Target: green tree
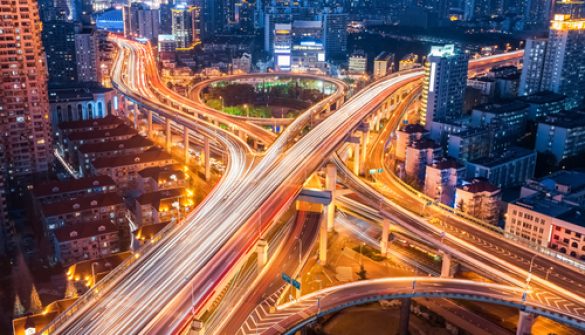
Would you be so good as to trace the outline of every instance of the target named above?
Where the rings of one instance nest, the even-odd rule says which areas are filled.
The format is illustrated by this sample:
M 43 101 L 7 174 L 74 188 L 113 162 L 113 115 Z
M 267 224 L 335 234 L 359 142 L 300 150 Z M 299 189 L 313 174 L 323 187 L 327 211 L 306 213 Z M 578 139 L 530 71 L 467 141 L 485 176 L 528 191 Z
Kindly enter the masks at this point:
M 367 271 L 365 269 L 364 264 L 360 265 L 360 271 L 357 272 L 358 280 L 366 280 L 367 278 Z

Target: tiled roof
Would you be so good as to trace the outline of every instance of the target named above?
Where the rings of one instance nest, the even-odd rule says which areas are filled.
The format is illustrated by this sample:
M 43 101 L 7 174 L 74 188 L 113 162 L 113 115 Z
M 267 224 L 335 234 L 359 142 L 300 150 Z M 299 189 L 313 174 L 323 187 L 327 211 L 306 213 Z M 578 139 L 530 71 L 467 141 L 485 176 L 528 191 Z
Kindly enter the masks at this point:
M 101 221 L 96 221 L 80 223 L 80 224 L 66 226 L 55 230 L 54 233 L 55 237 L 59 242 L 63 242 L 88 238 L 101 235 L 115 233 L 118 231 L 118 227 L 115 224 L 108 220 L 103 220 Z
M 71 179 L 63 181 L 51 181 L 33 185 L 33 194 L 38 197 L 48 196 L 54 194 L 67 193 L 81 191 L 98 187 L 107 187 L 116 185 L 114 181 L 108 176 L 91 176 L 78 179 Z

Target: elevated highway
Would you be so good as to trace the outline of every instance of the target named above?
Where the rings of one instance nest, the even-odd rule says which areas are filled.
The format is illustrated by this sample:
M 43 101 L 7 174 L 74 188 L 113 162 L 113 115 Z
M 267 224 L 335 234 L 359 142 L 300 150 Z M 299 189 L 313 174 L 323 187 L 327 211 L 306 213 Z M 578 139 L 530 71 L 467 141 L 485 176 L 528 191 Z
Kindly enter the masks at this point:
M 267 315 L 263 321 L 264 328 L 255 329 L 261 335 L 293 334 L 300 329 L 324 316 L 334 313 L 349 307 L 362 305 L 382 300 L 413 298 L 439 298 L 458 299 L 483 302 L 513 307 L 525 312 L 546 317 L 559 322 L 569 324 L 578 329 L 585 330 L 585 318 L 574 316 L 566 316 L 564 311 L 559 309 L 542 298 L 537 290 L 527 291 L 516 287 L 497 284 L 463 280 L 426 277 L 401 277 L 359 281 L 320 290 L 304 296 L 297 300 L 277 307 L 275 311 Z

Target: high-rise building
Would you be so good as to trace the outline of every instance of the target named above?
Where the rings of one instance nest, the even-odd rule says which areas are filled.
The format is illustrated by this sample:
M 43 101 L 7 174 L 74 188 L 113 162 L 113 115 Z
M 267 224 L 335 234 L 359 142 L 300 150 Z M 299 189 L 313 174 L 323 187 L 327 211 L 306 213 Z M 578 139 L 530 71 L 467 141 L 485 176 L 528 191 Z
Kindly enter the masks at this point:
M 195 6 L 176 5 L 172 10 L 172 34 L 175 38 L 177 44 L 177 48 L 184 49 L 192 47 L 198 38 L 196 31 L 197 27 L 196 25 L 198 20 L 199 8 Z
M 76 23 L 58 20 L 54 20 L 45 22 L 43 27 L 42 36 L 43 45 L 46 46 L 46 56 L 49 73 L 49 82 L 72 82 L 77 81 L 76 53 L 75 44 L 75 31 L 76 27 Z
M 98 61 L 99 57 L 98 52 L 98 37 L 94 30 L 87 28 L 89 29 L 84 29 L 75 34 L 75 42 L 76 60 L 78 81 L 83 82 L 97 82 L 99 77 L 98 73 L 99 69 Z
M 201 36 L 204 40 L 210 38 L 217 34 L 221 33 L 226 27 L 229 19 L 224 9 L 226 7 L 226 3 L 232 0 L 202 0 L 201 9 Z
M 526 40 L 526 44 L 523 59 L 523 67 L 519 87 L 519 95 L 530 95 L 541 91 L 541 84 L 542 80 L 546 53 L 547 39 L 541 38 L 531 38 Z
M 443 46 L 433 46 L 428 57 L 425 66 L 426 70 L 426 74 L 423 87 L 423 94 L 421 110 L 421 123 L 428 129 L 430 129 L 433 121 L 438 120 L 455 118 L 461 116 L 463 109 L 463 101 L 467 82 L 468 60 L 468 55 L 460 51 L 456 50 L 454 45 L 447 45 Z
M 546 28 L 549 21 L 551 17 L 551 9 L 552 1 L 534 0 L 524 0 L 523 17 L 524 29 L 541 29 Z
M 343 12 L 343 8 L 337 8 L 333 10 L 325 7 L 322 18 L 323 20 L 323 43 L 327 59 L 345 58 L 347 55 L 347 29 L 348 15 Z
M 585 100 L 585 53 L 585 19 L 571 20 L 568 15 L 555 15 L 554 19 L 551 24 L 543 73 L 543 78 L 541 90 L 547 90 L 567 96 L 567 107 L 570 108 L 581 105 Z
M 124 6 L 123 10 L 124 32 L 125 36 L 128 36 L 144 38 L 155 41 L 159 34 L 159 9 L 156 7 L 150 7 L 143 3 L 134 3 L 129 6 Z
M 254 16 L 255 14 L 255 2 L 252 0 L 240 0 L 236 5 L 236 19 L 238 26 L 240 32 L 246 34 L 253 34 L 255 30 Z
M 29 178 L 33 174 L 42 174 L 48 171 L 52 159 L 51 144 L 52 140 L 49 116 L 49 107 L 47 89 L 47 68 L 45 52 L 42 43 L 41 32 L 42 26 L 38 12 L 37 1 L 30 0 L 14 2 L 0 2 L 0 10 L 3 14 L 0 20 L 0 29 L 2 37 L 0 41 L 0 75 L 3 79 L 0 85 L 0 141 L 0 149 L 3 153 L 0 159 L 0 173 L 6 172 L 6 185 L 19 181 L 23 177 Z M 2 234 L 7 235 L 7 225 L 5 221 Z

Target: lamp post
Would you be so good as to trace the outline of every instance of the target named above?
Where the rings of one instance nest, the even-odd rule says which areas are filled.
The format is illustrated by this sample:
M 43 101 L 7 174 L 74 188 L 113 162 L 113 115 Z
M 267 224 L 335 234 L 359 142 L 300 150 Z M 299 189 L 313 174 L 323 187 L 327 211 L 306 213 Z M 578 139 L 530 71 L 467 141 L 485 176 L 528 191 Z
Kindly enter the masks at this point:
M 243 106 L 246 111 L 246 117 L 249 118 L 249 109 L 248 104 L 244 104 Z
M 221 96 L 219 97 L 221 104 L 221 111 L 224 112 L 224 100 L 223 96 Z
M 96 264 L 99 265 L 99 262 L 92 262 L 91 267 L 92 273 L 93 285 L 94 287 L 96 283 L 96 279 L 95 266 Z
M 534 263 L 534 261 L 538 255 L 539 254 L 534 254 L 531 259 L 529 268 L 528 275 L 526 281 L 527 286 L 529 286 L 531 279 L 532 275 L 532 271 Z
M 554 269 L 552 266 L 548 268 L 545 275 L 545 280 L 547 280 L 547 282 L 550 274 Z

